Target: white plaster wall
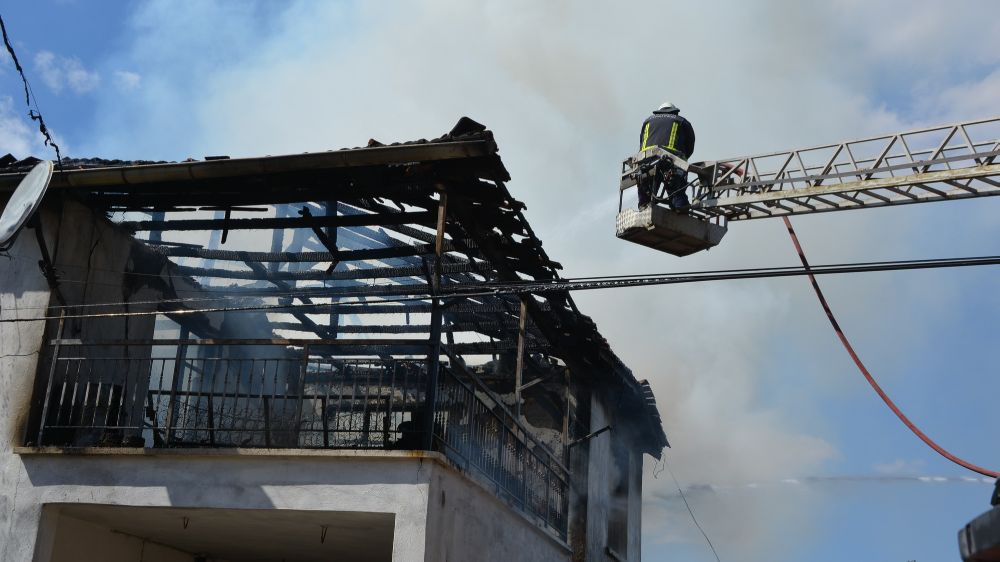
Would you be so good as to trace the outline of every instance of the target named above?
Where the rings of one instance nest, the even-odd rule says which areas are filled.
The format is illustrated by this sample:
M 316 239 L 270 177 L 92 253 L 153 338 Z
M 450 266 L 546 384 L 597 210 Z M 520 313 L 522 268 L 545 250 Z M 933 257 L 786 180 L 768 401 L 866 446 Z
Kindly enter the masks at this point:
M 642 485 L 642 471 L 644 456 L 642 452 L 632 451 L 630 461 L 629 501 L 628 526 L 628 562 L 641 562 L 641 541 Z
M 0 323 L 0 560 L 19 560 L 9 553 L 26 542 L 14 532 L 19 516 L 16 507 L 23 475 L 18 457 L 12 454 L 12 448 L 21 441 L 23 428 L 28 414 L 39 350 L 44 330 L 44 322 Z M 0 257 L 0 305 L 2 318 L 39 318 L 45 315 L 49 299 L 48 285 L 38 266 L 40 255 L 33 231 L 25 229 L 21 232 L 9 253 L 10 257 Z M 55 215 L 43 210 L 42 219 L 46 227 L 46 237 L 50 238 L 54 232 Z
M 612 439 L 626 439 L 626 447 L 631 448 L 629 461 L 628 536 L 627 562 L 639 562 L 641 558 L 641 531 L 642 471 L 643 455 L 629 439 L 623 428 L 618 428 L 598 395 L 593 395 L 590 431 L 597 431 L 609 425 L 613 426 L 612 431 L 604 432 L 589 441 L 589 478 L 587 484 L 588 501 L 587 512 L 586 561 L 592 562 L 612 560 L 607 554 L 608 534 L 608 522 L 613 473 Z
M 115 533 L 106 528 L 73 517 L 61 516 L 58 520 L 58 531 L 60 539 L 53 549 L 51 562 L 134 562 L 138 560 L 145 562 L 193 562 L 193 556 L 178 550 L 119 533 Z
M 68 303 L 97 303 L 156 300 L 163 297 L 160 292 L 151 288 L 147 283 L 157 279 L 139 276 L 122 276 L 128 270 L 132 254 L 133 239 L 129 234 L 116 227 L 101 214 L 96 213 L 88 207 L 70 199 L 62 199 L 60 217 L 46 222 L 46 230 L 57 222 L 59 232 L 45 236 L 50 255 L 61 275 L 60 290 Z M 66 321 L 64 337 L 91 340 L 146 338 L 152 337 L 155 316 L 135 316 L 131 317 L 77 319 Z M 138 348 L 129 352 L 148 357 L 148 349 Z
M 494 494 L 451 467 L 435 464 L 430 481 L 425 560 L 429 562 L 461 562 L 465 561 L 490 562 L 542 562 L 570 560 L 570 551 L 567 547 L 499 500 Z
M 604 562 L 609 559 L 606 554 L 609 508 L 612 454 L 611 449 L 612 431 L 607 431 L 589 440 L 588 445 L 589 451 L 587 520 L 586 557 L 587 562 Z M 592 400 L 591 420 L 590 431 L 597 431 L 610 424 L 610 419 L 604 406 L 601 402 L 599 396 L 595 394 Z
M 51 503 L 78 503 L 141 506 L 252 509 L 286 509 L 394 513 L 393 562 L 423 562 L 428 490 L 433 461 L 401 455 L 308 454 L 285 456 L 268 456 L 264 450 L 248 454 L 212 454 L 199 456 L 197 452 L 156 455 L 77 455 L 55 454 L 21 455 L 3 459 L 19 473 L 17 489 L 0 489 L 0 495 L 12 495 L 9 523 L 0 536 L 3 562 L 49 562 L 56 521 L 51 516 L 42 521 L 42 506 Z

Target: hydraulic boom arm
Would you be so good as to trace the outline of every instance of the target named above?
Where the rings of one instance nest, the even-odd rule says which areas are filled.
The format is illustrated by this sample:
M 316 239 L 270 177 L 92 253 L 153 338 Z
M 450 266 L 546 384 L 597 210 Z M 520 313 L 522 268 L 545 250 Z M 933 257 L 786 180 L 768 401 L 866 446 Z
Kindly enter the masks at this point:
M 976 197 L 1000 194 L 1000 117 L 996 117 L 804 149 L 704 163 L 695 187 L 694 214 L 706 218 L 722 216 L 731 221 L 757 218 Z
M 698 176 L 689 186 L 692 204 L 687 216 L 678 215 L 658 205 L 639 210 L 619 208 L 617 237 L 679 255 L 685 255 L 717 245 L 732 221 L 812 213 L 1000 195 L 1000 116 L 797 150 L 690 164 L 689 170 Z M 629 158 L 624 161 L 621 188 L 623 192 L 635 186 L 642 164 L 664 150 L 652 149 Z

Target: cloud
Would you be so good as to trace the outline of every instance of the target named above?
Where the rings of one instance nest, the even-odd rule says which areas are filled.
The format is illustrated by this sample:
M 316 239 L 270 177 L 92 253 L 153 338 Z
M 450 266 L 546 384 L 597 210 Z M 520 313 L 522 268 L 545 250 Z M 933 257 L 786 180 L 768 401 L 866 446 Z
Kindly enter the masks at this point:
M 100 83 L 100 76 L 96 71 L 88 70 L 77 57 L 65 57 L 59 56 L 49 51 L 40 51 L 35 55 L 34 60 L 35 67 L 44 82 L 54 93 L 58 94 L 67 88 L 77 94 L 81 94 L 93 91 Z
M 994 5 L 988 0 L 965 1 L 944 11 L 936 0 L 890 0 L 874 4 L 863 0 L 835 0 L 827 3 L 827 16 L 843 36 L 841 54 L 846 50 L 852 55 L 864 57 L 865 67 L 870 69 L 885 65 L 903 66 L 937 76 L 967 71 L 971 67 L 1000 63 L 1000 22 L 982 15 Z M 870 20 L 870 25 L 857 25 L 857 14 L 863 11 Z
M 1000 100 L 1000 69 L 998 69 L 980 79 L 974 79 L 945 89 L 938 95 L 933 97 L 931 102 L 925 105 L 936 104 L 956 120 L 967 120 L 971 118 L 995 116 L 998 112 L 997 100 Z M 932 111 L 933 107 L 925 107 L 928 112 Z
M 140 87 L 142 79 L 141 74 L 129 71 L 119 70 L 114 72 L 114 78 L 116 86 L 121 90 L 126 91 L 133 91 Z
M 909 475 L 918 474 L 924 470 L 926 463 L 922 460 L 914 460 L 896 459 L 890 462 L 874 464 L 874 468 L 877 473 L 884 475 Z
M 19 158 L 23 158 L 29 155 L 35 155 L 42 154 L 45 149 L 40 136 L 29 121 L 17 112 L 13 98 L 9 96 L 0 96 L 0 155 L 9 153 Z

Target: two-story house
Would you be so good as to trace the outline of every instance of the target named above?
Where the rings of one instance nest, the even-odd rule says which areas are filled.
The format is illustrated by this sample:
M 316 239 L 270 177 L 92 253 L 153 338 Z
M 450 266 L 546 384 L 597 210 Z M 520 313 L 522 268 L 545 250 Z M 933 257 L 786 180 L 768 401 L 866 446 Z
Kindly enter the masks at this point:
M 167 163 L 66 159 L 53 177 L 39 211 L 0 260 L 0 553 L 4 562 L 385 561 L 466 561 L 639 560 L 643 455 L 659 457 L 667 443 L 649 386 L 634 377 L 565 290 L 518 291 L 524 281 L 558 282 L 560 265 L 548 256 L 504 183 L 510 180 L 490 131 L 465 118 L 448 134 L 435 140 L 293 155 Z M 6 159 L 0 171 L 0 205 L 4 204 L 32 162 Z

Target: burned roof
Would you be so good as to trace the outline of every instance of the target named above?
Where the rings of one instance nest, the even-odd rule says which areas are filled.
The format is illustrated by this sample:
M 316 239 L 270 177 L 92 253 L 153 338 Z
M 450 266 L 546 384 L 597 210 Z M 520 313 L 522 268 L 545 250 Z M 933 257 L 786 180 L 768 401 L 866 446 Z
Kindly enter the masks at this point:
M 504 184 L 510 179 L 490 130 L 465 117 L 448 133 L 435 139 L 385 145 L 373 140 L 365 147 L 292 155 L 177 162 L 147 162 L 64 158 L 48 189 L 79 199 L 134 234 L 149 255 L 170 261 L 171 272 L 201 281 L 204 290 L 221 296 L 272 299 L 308 306 L 287 321 L 275 320 L 270 327 L 277 331 L 327 339 L 350 333 L 372 336 L 427 333 L 428 326 L 410 324 L 410 315 L 430 312 L 430 298 L 451 286 L 559 279 L 560 264 L 550 258 L 524 216 L 524 204 L 513 197 Z M 555 359 L 564 362 L 575 377 L 601 392 L 621 393 L 620 405 L 644 435 L 645 451 L 657 456 L 667 443 L 649 386 L 641 384 L 613 351 L 590 317 L 581 314 L 568 291 L 551 291 L 524 297 L 482 294 L 449 299 L 444 311 L 448 355 L 508 355 L 517 350 L 520 306 L 528 312 L 525 334 L 527 369 L 542 373 Z M 0 163 L 0 196 L 11 191 L 32 162 L 7 158 Z M 314 315 L 321 310 L 325 314 L 406 315 L 406 323 L 318 321 Z M 348 301 L 365 301 L 366 307 L 337 307 Z M 283 236 L 285 231 L 293 233 L 290 244 Z

